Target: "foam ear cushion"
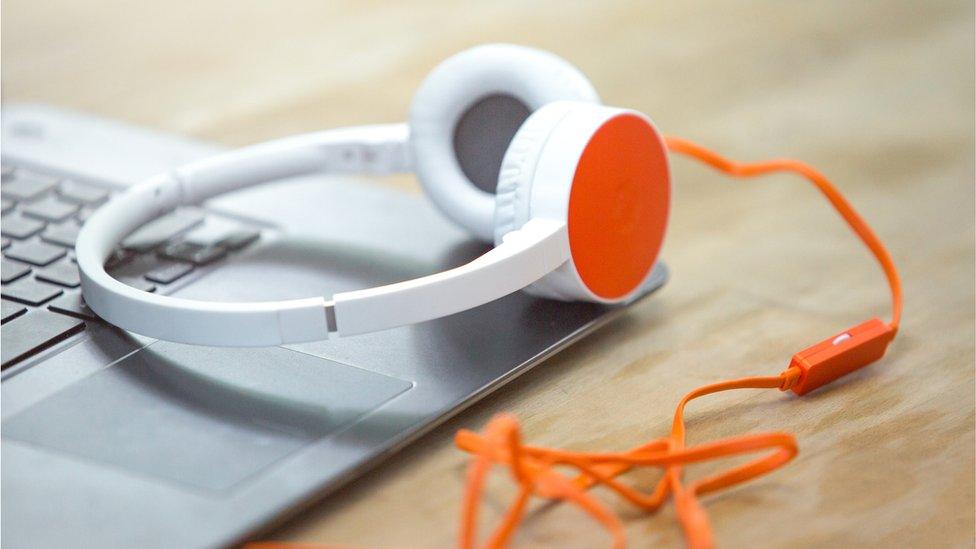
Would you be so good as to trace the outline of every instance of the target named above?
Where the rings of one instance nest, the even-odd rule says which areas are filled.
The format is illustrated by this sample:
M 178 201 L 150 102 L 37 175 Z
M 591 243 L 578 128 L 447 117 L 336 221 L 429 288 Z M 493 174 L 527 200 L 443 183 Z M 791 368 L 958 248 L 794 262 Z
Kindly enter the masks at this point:
M 577 69 L 564 60 L 548 52 L 514 45 L 494 44 L 476 47 L 457 54 L 438 65 L 424 81 L 414 96 L 410 111 L 410 150 L 419 181 L 435 205 L 450 219 L 483 240 L 490 241 L 495 235 L 495 197 L 479 188 L 465 176 L 457 159 L 453 141 L 455 129 L 460 119 L 472 105 L 488 95 L 508 95 L 525 104 L 532 112 L 553 101 L 568 100 L 598 103 L 599 99 L 591 84 Z
M 547 139 L 555 127 L 573 108 L 574 102 L 561 101 L 549 104 L 535 111 L 526 121 L 515 135 L 504 156 L 499 176 L 495 199 L 494 226 L 494 241 L 496 245 L 500 244 L 504 235 L 519 228 L 528 221 L 530 214 L 529 206 L 531 198 L 532 182 L 540 152 Z

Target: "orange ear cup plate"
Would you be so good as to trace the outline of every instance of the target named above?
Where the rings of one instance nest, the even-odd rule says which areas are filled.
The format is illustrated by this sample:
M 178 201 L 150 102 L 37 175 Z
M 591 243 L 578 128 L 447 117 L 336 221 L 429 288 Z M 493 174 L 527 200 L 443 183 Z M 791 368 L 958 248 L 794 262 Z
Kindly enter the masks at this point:
M 644 280 L 658 255 L 664 239 L 670 204 L 670 175 L 663 140 L 648 122 L 636 115 L 624 114 L 608 120 L 594 134 L 581 155 L 570 192 L 568 219 L 568 230 L 572 259 L 583 282 L 590 291 L 603 299 L 616 299 L 626 296 Z

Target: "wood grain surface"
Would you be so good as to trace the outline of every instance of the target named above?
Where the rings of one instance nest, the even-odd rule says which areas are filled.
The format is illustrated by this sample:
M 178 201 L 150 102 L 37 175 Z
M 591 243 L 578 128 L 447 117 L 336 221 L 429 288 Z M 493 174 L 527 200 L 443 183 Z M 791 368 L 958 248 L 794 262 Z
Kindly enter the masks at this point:
M 785 430 L 796 434 L 802 452 L 794 462 L 762 480 L 704 499 L 719 543 L 725 546 L 974 546 L 974 12 L 969 1 L 665 2 L 358 2 L 209 0 L 141 2 L 126 0 L 5 0 L 2 15 L 2 100 L 44 102 L 233 145 L 327 127 L 404 119 L 414 87 L 440 59 L 471 45 L 495 40 L 549 48 L 581 67 L 608 103 L 643 110 L 667 133 L 692 138 L 742 160 L 792 155 L 818 166 L 838 183 L 890 247 L 904 278 L 906 307 L 902 332 L 883 361 L 826 389 L 798 399 L 772 391 L 737 392 L 704 400 L 690 409 L 690 442 L 750 431 Z M 445 547 L 454 542 L 466 458 L 451 443 L 459 427 L 480 428 L 494 412 L 511 411 L 524 421 L 528 441 L 579 449 L 620 449 L 666 434 L 675 402 L 689 388 L 728 377 L 779 373 L 798 350 L 872 315 L 888 315 L 887 288 L 875 263 L 814 190 L 802 181 L 784 175 L 756 181 L 730 181 L 684 159 L 677 159 L 673 221 L 664 254 L 674 273 L 668 288 L 609 326 L 512 383 L 327 500 L 267 534 L 267 538 L 389 547 Z M 518 546 L 600 547 L 610 538 L 572 506 L 535 506 L 515 541 Z M 671 507 L 647 517 L 600 493 L 623 516 L 632 546 L 680 546 L 683 540 Z M 513 492 L 506 478 L 492 480 L 484 520 L 494 523 Z M 416 184 L 405 176 L 390 183 L 416 191 Z M 648 483 L 656 477 L 648 471 L 635 477 Z

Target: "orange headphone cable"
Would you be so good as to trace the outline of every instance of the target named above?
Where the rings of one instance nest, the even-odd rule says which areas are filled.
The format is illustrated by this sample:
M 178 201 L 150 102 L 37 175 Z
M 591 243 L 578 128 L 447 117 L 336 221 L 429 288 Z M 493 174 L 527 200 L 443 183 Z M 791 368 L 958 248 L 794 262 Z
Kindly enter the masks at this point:
M 760 176 L 776 172 L 793 172 L 803 176 L 816 186 L 834 207 L 844 220 L 871 251 L 880 264 L 889 283 L 892 299 L 892 319 L 889 326 L 896 331 L 900 323 L 903 304 L 901 284 L 895 265 L 889 253 L 875 233 L 836 187 L 820 172 L 803 162 L 790 159 L 772 159 L 767 161 L 752 163 L 743 163 L 735 162 L 690 141 L 677 137 L 667 136 L 664 140 L 669 151 L 694 158 L 730 176 L 743 178 Z
M 689 447 L 685 446 L 684 408 L 692 400 L 713 393 L 740 388 L 776 388 L 804 394 L 880 358 L 898 329 L 903 307 L 900 280 L 892 258 L 878 237 L 833 184 L 819 172 L 801 161 L 778 159 L 755 163 L 737 163 L 689 141 L 671 136 L 665 139 L 668 150 L 695 158 L 732 177 L 753 177 L 778 172 L 793 172 L 803 176 L 815 185 L 877 258 L 888 280 L 892 297 L 892 319 L 886 325 L 874 319 L 798 353 L 788 368 L 777 376 L 741 378 L 707 385 L 691 391 L 681 399 L 675 412 L 670 435 L 620 453 L 575 452 L 522 445 L 518 421 L 508 413 L 493 417 L 482 434 L 460 429 L 455 440 L 458 447 L 475 455 L 467 474 L 458 544 L 464 549 L 474 547 L 479 508 L 486 476 L 493 464 L 507 466 L 519 488 L 517 496 L 484 546 L 492 548 L 505 546 L 524 516 L 530 495 L 573 502 L 610 531 L 614 547 L 623 547 L 626 541 L 621 519 L 585 490 L 597 483 L 606 486 L 632 504 L 650 513 L 656 510 L 672 495 L 689 547 L 713 547 L 713 539 L 707 516 L 696 496 L 733 486 L 772 471 L 791 460 L 798 452 L 794 436 L 776 432 L 731 437 Z M 764 456 L 684 486 L 682 482 L 682 466 L 696 462 L 764 451 Z M 651 492 L 643 492 L 615 478 L 634 467 L 662 467 L 664 475 Z M 580 473 L 573 480 L 556 470 L 557 466 L 574 468 Z

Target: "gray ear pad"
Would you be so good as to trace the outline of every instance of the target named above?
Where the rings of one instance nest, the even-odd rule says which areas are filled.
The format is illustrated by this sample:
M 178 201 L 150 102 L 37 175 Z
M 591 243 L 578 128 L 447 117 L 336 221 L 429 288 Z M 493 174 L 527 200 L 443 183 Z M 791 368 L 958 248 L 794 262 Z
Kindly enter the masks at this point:
M 561 101 L 548 104 L 533 113 L 516 133 L 504 156 L 500 170 L 498 184 L 495 195 L 494 230 L 494 240 L 496 245 L 500 244 L 505 234 L 520 228 L 530 217 L 530 204 L 533 178 L 540 151 L 555 127 L 573 108 L 574 102 Z
M 462 116 L 454 131 L 454 151 L 463 173 L 477 188 L 489 193 L 495 193 L 503 157 L 517 131 L 531 114 L 531 110 L 520 99 L 504 94 L 491 94 L 474 103 Z

